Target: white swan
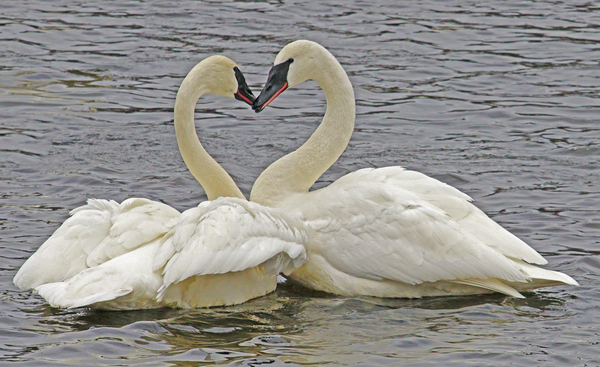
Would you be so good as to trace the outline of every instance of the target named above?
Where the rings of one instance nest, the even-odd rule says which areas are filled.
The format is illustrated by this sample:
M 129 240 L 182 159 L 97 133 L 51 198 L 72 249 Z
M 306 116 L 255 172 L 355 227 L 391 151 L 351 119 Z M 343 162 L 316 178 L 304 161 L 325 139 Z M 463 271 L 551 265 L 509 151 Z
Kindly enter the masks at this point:
M 301 147 L 270 165 L 255 182 L 250 197 L 251 201 L 299 214 L 314 231 L 310 238 L 308 262 L 290 275 L 292 279 L 311 288 L 342 295 L 361 295 L 385 297 L 414 297 L 479 293 L 494 291 L 517 297 L 524 297 L 518 292 L 539 287 L 566 284 L 577 285 L 576 281 L 564 274 L 530 265 L 548 263 L 537 252 L 493 221 L 471 203 L 471 198 L 452 187 L 420 173 L 397 167 L 361 170 L 348 174 L 327 187 L 309 193 L 310 187 L 339 157 L 346 147 L 353 130 L 355 115 L 355 105 L 352 85 L 340 64 L 325 48 L 313 42 L 301 40 L 288 44 L 278 54 L 263 90 L 252 106 L 258 113 L 285 90 L 310 79 L 316 81 L 323 90 L 327 103 L 327 109 L 321 125 Z
M 206 191 L 209 200 L 182 213 L 162 203 L 136 198 L 128 199 L 119 205 L 116 201 L 89 199 L 87 205 L 72 210 L 71 215 L 54 233 L 22 266 L 14 278 L 14 284 L 23 289 L 34 289 L 54 307 L 76 307 L 89 306 L 107 309 L 138 309 L 168 306 L 179 307 L 202 307 L 236 304 L 275 290 L 277 273 L 300 265 L 305 258 L 303 223 L 292 215 L 247 201 L 229 175 L 203 148 L 198 139 L 194 124 L 194 111 L 197 100 L 204 94 L 215 94 L 239 99 L 250 104 L 254 98 L 235 63 L 224 56 L 212 56 L 197 64 L 184 80 L 177 94 L 174 112 L 176 133 L 180 151 L 187 166 Z

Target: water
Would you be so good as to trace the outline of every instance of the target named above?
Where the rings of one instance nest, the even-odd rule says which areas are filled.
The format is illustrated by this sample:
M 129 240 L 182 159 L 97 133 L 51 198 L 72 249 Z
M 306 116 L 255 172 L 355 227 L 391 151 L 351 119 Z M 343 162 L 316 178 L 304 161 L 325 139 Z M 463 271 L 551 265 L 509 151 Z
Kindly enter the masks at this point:
M 339 1 L 326 2 L 276 1 L 203 2 L 145 1 L 83 3 L 74 1 L 7 1 L 0 11 L 0 272 L 1 364 L 38 366 L 55 365 L 188 366 L 220 364 L 234 366 L 282 365 L 443 366 L 591 366 L 600 365 L 600 188 L 600 91 L 600 6 L 586 1 L 435 2 Z M 530 293 L 524 301 L 496 295 L 405 300 L 386 300 L 334 297 L 283 284 L 271 295 L 234 307 L 203 310 L 164 310 L 129 312 L 50 309 L 40 297 L 16 289 L 11 281 L 20 264 L 65 220 L 69 211 L 92 197 L 120 200 L 137 196 L 162 201 L 182 210 L 206 199 L 178 154 L 172 123 L 172 108 L 178 84 L 198 60 L 218 52 L 237 60 L 251 87 L 258 93 L 277 51 L 292 39 L 310 38 L 326 46 L 342 62 L 355 86 L 358 112 L 356 130 L 345 154 L 317 183 L 318 188 L 357 168 L 402 165 L 438 178 L 473 196 L 478 206 L 549 259 L 548 268 L 566 272 L 582 283 L 580 287 L 557 287 Z M 214 96 L 199 101 L 196 128 L 207 148 L 235 179 L 246 196 L 259 173 L 273 160 L 299 146 L 316 127 L 324 110 L 323 96 L 314 82 L 287 92 L 260 115 L 242 104 Z

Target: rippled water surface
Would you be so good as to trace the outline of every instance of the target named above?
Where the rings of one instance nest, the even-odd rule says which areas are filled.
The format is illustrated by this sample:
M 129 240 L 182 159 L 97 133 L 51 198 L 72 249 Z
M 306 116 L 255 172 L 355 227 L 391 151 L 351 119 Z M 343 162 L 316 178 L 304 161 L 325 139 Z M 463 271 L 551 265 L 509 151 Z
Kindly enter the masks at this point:
M 0 10 L 0 281 L 0 362 L 18 365 L 86 365 L 187 366 L 221 364 L 235 366 L 280 365 L 447 366 L 600 366 L 600 64 L 600 5 L 586 1 L 415 1 L 411 2 L 191 1 L 128 1 L 100 2 L 7 0 Z M 251 87 L 258 93 L 277 51 L 292 39 L 309 38 L 326 46 L 347 70 L 355 87 L 358 113 L 355 133 L 345 154 L 316 184 L 320 187 L 357 168 L 402 165 L 438 178 L 471 195 L 482 209 L 549 259 L 548 268 L 571 274 L 582 286 L 546 288 L 519 300 L 498 295 L 401 300 L 338 298 L 282 283 L 272 295 L 234 307 L 187 311 L 97 312 L 86 309 L 56 310 L 32 293 L 16 289 L 11 280 L 19 267 L 66 218 L 69 212 L 90 197 L 124 200 L 129 197 L 147 197 L 185 210 L 206 198 L 182 162 L 174 136 L 172 110 L 176 90 L 186 73 L 203 58 L 218 52 L 237 60 Z M 260 115 L 236 101 L 214 97 L 202 98 L 197 109 L 197 129 L 208 150 L 224 165 L 247 195 L 256 177 L 271 161 L 299 146 L 317 126 L 324 111 L 324 96 L 313 82 L 285 93 Z

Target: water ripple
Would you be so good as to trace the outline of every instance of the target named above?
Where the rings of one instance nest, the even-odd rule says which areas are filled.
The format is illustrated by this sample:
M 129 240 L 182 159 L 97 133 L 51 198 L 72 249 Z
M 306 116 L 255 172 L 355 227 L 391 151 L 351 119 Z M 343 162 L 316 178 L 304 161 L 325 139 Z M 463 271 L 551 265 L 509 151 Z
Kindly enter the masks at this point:
M 1 361 L 23 365 L 83 365 L 134 364 L 138 366 L 220 364 L 241 366 L 270 365 L 465 365 L 597 365 L 598 308 L 600 275 L 600 154 L 598 119 L 600 112 L 599 5 L 591 1 L 434 2 L 335 1 L 331 2 L 279 1 L 137 1 L 76 4 L 69 0 L 50 1 L 5 1 L 0 18 L 0 169 L 0 247 L 1 269 L 0 318 L 2 322 Z M 270 296 L 234 307 L 192 311 L 162 310 L 118 313 L 51 309 L 36 295 L 16 290 L 11 281 L 17 268 L 67 216 L 69 211 L 91 197 L 121 200 L 134 196 L 160 200 L 181 210 L 204 199 L 203 191 L 185 168 L 177 150 L 172 123 L 173 100 L 181 79 L 197 61 L 214 53 L 225 54 L 238 62 L 252 88 L 258 93 L 276 53 L 285 43 L 301 37 L 323 43 L 344 65 L 355 87 L 358 116 L 352 142 L 341 158 L 317 183 L 318 188 L 357 168 L 402 165 L 443 180 L 472 196 L 480 208 L 547 257 L 551 268 L 572 274 L 582 285 L 578 288 L 554 288 L 530 294 L 522 301 L 498 295 L 407 300 L 358 299 L 334 297 L 284 283 Z M 246 195 L 258 174 L 273 160 L 301 145 L 319 123 L 325 103 L 318 86 L 309 83 L 280 96 L 262 115 L 222 98 L 204 98 L 197 107 L 197 129 L 206 147 L 231 174 Z

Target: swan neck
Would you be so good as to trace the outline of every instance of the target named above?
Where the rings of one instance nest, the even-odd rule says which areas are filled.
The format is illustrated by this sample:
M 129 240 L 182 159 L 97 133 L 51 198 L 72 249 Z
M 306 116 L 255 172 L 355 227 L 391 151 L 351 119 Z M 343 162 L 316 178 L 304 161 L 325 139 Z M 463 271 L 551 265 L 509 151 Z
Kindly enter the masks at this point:
M 209 155 L 200 142 L 195 128 L 194 119 L 195 105 L 201 96 L 210 92 L 204 85 L 203 80 L 212 76 L 203 74 L 201 69 L 194 68 L 188 75 L 182 83 L 176 97 L 174 112 L 174 122 L 178 146 L 182 157 L 188 169 L 204 189 L 209 200 L 213 200 L 219 197 L 232 197 L 245 198 L 233 180 L 225 170 Z
M 259 176 L 251 192 L 251 200 L 269 206 L 276 206 L 287 197 L 297 193 L 306 193 L 318 179 L 341 155 L 347 146 L 354 128 L 355 114 L 354 92 L 350 81 L 345 72 L 337 60 L 333 59 L 318 77 L 313 78 L 323 90 L 327 105 L 326 112 L 320 125 L 305 143 L 295 151 L 281 158 L 272 164 Z

